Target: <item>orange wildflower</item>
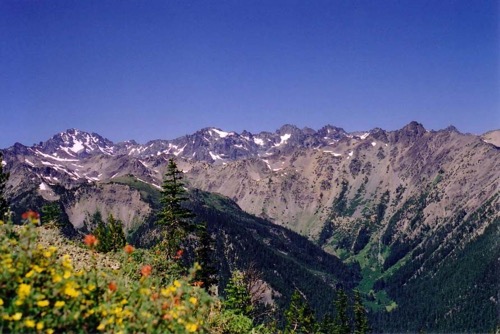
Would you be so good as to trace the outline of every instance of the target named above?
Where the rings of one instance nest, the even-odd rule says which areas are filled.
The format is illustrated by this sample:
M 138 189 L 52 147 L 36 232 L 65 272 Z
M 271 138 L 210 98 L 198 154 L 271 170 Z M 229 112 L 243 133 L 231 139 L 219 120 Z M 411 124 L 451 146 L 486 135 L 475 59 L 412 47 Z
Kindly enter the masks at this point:
M 108 286 L 108 287 L 111 292 L 115 292 L 117 289 L 117 283 L 114 281 L 113 281 L 109 283 Z
M 141 274 L 143 277 L 147 277 L 151 274 L 152 270 L 152 266 L 150 265 L 144 265 L 141 269 Z
M 158 299 L 159 298 L 159 294 L 157 293 L 153 293 L 151 297 L 151 300 L 154 301 Z
M 128 244 L 124 247 L 124 251 L 128 254 L 129 254 L 133 253 L 134 249 L 134 247 Z
M 194 286 L 201 287 L 204 283 L 203 281 L 196 281 L 191 284 Z
M 84 242 L 88 247 L 93 248 L 98 242 L 97 238 L 93 235 L 91 234 L 89 234 L 84 237 Z

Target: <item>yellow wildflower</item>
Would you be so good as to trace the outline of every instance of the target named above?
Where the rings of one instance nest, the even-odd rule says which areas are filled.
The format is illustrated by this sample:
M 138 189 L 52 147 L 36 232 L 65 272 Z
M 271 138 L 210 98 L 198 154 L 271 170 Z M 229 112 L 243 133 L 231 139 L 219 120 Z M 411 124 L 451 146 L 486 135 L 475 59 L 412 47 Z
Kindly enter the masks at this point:
M 97 330 L 102 331 L 105 329 L 105 325 L 106 324 L 102 323 L 97 327 Z
M 160 290 L 160 294 L 165 297 L 166 297 L 170 296 L 171 292 L 169 288 L 165 289 L 164 288 Z
M 190 297 L 189 300 L 190 303 L 194 305 L 197 305 L 198 300 L 196 300 L 198 299 L 194 297 Z
M 176 279 L 173 283 L 176 288 L 177 288 L 181 287 L 181 283 L 177 280 Z
M 54 305 L 56 308 L 59 308 L 64 306 L 65 305 L 65 301 L 56 301 Z
M 52 252 L 47 250 L 48 251 L 44 251 L 43 254 L 44 257 L 49 258 L 51 257 L 53 253 Z
M 0 306 L 3 306 L 4 304 L 3 299 L 0 298 Z
M 62 279 L 62 277 L 60 275 L 56 274 L 54 276 L 53 274 L 52 281 L 53 283 L 57 283 L 61 281 Z
M 140 294 L 142 294 L 148 296 L 152 293 L 151 292 L 150 289 L 146 288 L 141 288 L 140 290 Z
M 26 319 L 24 323 L 26 327 L 31 328 L 35 327 L 35 322 L 33 320 L 29 319 Z
M 53 334 L 54 332 L 54 330 L 52 329 L 47 329 L 46 332 L 48 334 Z
M 31 289 L 31 286 L 23 283 L 19 285 L 18 292 L 18 296 L 22 299 L 26 298 L 30 293 Z
M 12 320 L 19 321 L 22 317 L 22 313 L 20 312 L 18 312 L 14 314 L 11 318 Z
M 33 265 L 33 267 L 32 267 L 34 271 L 37 271 L 35 272 L 39 273 L 43 272 L 44 269 L 37 265 Z
M 72 261 L 71 257 L 67 254 L 64 254 L 62 258 L 62 266 L 68 269 L 72 269 Z
M 44 328 L 44 324 L 42 322 L 38 322 L 36 326 L 37 331 L 38 330 L 42 330 Z
M 38 301 L 37 304 L 40 307 L 45 307 L 49 305 L 49 301 L 47 300 L 40 300 L 42 301 Z
M 71 273 L 70 271 L 66 270 L 64 272 L 63 278 L 66 279 L 70 278 L 72 274 Z
M 127 299 L 123 299 L 120 303 L 123 305 L 127 304 L 128 303 Z
M 32 277 L 34 275 L 34 271 L 32 270 L 31 270 L 27 273 L 26 273 L 25 277 L 28 278 Z
M 80 294 L 80 292 L 75 289 L 75 283 L 73 282 L 67 282 L 64 288 L 64 294 L 74 298 L 74 297 L 78 297 Z
M 187 332 L 193 333 L 191 332 L 196 332 L 198 328 L 198 325 L 195 323 L 187 323 L 185 327 Z
M 18 306 L 23 305 L 24 301 L 24 299 L 19 299 L 15 301 L 15 305 Z

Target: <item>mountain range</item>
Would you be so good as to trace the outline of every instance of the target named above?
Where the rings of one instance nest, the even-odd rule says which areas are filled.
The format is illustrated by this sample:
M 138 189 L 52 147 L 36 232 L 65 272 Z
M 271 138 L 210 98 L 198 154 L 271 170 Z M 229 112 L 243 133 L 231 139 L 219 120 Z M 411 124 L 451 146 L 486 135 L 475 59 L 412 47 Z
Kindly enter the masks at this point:
M 412 122 L 397 131 L 388 131 L 378 128 L 363 132 L 349 133 L 340 128 L 328 125 L 318 130 L 285 125 L 273 133 L 228 132 L 211 127 L 173 140 L 154 140 L 142 145 L 132 141 L 115 143 L 97 134 L 71 129 L 30 147 L 18 143 L 3 150 L 5 167 L 11 174 L 6 194 L 17 217 L 26 208 L 38 209 L 45 203 L 58 200 L 70 222 L 78 229 L 93 212 L 111 213 L 123 222 L 125 229 L 136 238 L 155 214 L 155 193 L 160 187 L 168 160 L 173 157 L 184 172 L 188 188 L 225 196 L 225 201 L 210 201 L 221 218 L 249 225 L 247 213 L 262 223 L 266 231 L 274 227 L 303 235 L 305 240 L 343 262 L 346 267 L 323 281 L 333 287 L 336 281 L 361 290 L 369 307 L 373 328 L 380 331 L 489 331 L 498 326 L 499 306 L 500 249 L 499 245 L 500 213 L 499 183 L 500 177 L 500 130 L 491 131 L 481 136 L 461 133 L 453 127 L 430 132 L 417 122 Z M 236 206 L 241 212 L 228 218 L 227 207 Z M 325 304 L 318 295 L 308 291 L 316 305 Z M 310 280 L 313 268 L 305 268 Z

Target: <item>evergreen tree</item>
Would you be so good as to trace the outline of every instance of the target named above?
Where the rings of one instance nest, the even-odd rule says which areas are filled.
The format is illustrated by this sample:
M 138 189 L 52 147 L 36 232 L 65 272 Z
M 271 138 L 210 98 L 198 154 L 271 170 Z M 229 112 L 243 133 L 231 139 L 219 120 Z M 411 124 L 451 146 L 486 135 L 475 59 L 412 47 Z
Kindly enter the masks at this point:
M 348 306 L 348 299 L 346 294 L 343 289 L 339 289 L 337 293 L 337 298 L 335 302 L 336 309 L 335 328 L 334 334 L 351 334 L 351 329 L 349 324 L 349 320 L 347 312 Z
M 188 233 L 194 230 L 194 225 L 191 220 L 193 216 L 190 210 L 183 207 L 182 203 L 188 200 L 187 193 L 184 187 L 182 173 L 177 167 L 174 159 L 170 159 L 167 167 L 167 171 L 164 176 L 161 194 L 161 200 L 162 208 L 159 214 L 159 219 L 158 224 L 165 226 L 166 230 L 164 234 L 165 248 L 168 256 L 173 256 L 180 247 L 181 241 L 186 237 Z
M 233 271 L 230 280 L 225 289 L 226 297 L 224 301 L 224 305 L 227 310 L 230 310 L 237 314 L 248 316 L 252 313 L 253 307 L 251 301 L 251 297 L 246 284 L 245 280 L 245 276 L 242 271 L 237 270 Z
M 315 333 L 317 329 L 317 325 L 315 320 L 314 315 L 307 301 L 303 299 L 299 291 L 296 289 L 292 295 L 289 307 L 285 312 L 286 324 L 285 333 L 289 333 L 304 334 Z
M 61 210 L 59 205 L 58 202 L 50 202 L 50 203 L 43 206 L 41 210 L 42 212 L 42 222 L 46 224 L 52 224 L 56 226 L 61 226 L 62 222 L 61 215 Z
M 368 333 L 369 329 L 368 320 L 365 307 L 363 305 L 361 297 L 359 291 L 355 289 L 354 300 L 354 334 L 364 334 Z
M 107 220 L 111 247 L 110 251 L 117 251 L 122 249 L 126 244 L 126 239 L 125 234 L 123 229 L 123 225 L 121 221 L 114 218 L 112 214 L 109 214 L 108 221 Z
M 109 231 L 104 222 L 102 218 L 100 211 L 96 211 L 93 215 L 91 219 L 91 229 L 93 229 L 93 233 L 96 237 L 98 241 L 96 248 L 97 251 L 105 253 L 109 251 L 111 246 L 110 241 Z
M 9 177 L 9 173 L 5 173 L 3 170 L 3 155 L 1 151 L 0 154 L 0 220 L 5 219 L 9 211 L 9 208 L 8 203 L 5 197 L 5 194 L 6 184 Z
M 98 241 L 96 248 L 97 251 L 105 253 L 112 251 L 117 251 L 122 249 L 126 245 L 126 240 L 121 221 L 114 218 L 111 213 L 108 217 L 107 222 L 103 221 L 101 213 L 97 210 L 92 217 L 91 224 L 94 228 L 93 233 L 96 237 Z
M 320 333 L 324 334 L 328 334 L 335 333 L 335 323 L 334 319 L 331 315 L 327 313 L 324 317 L 322 323 L 321 321 L 320 329 Z
M 195 280 L 203 282 L 203 286 L 208 290 L 213 285 L 217 285 L 217 270 L 214 265 L 213 261 L 214 255 L 214 242 L 211 236 L 207 230 L 206 223 L 199 229 L 199 245 L 196 251 L 196 261 L 201 265 L 201 269 L 197 271 Z

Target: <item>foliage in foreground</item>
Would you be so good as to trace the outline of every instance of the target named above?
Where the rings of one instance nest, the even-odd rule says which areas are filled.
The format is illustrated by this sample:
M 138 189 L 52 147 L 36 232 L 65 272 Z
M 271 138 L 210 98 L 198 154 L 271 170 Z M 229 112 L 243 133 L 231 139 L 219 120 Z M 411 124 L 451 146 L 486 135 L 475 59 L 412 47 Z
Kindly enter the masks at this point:
M 11 223 L 1 223 L 0 230 L 0 264 L 3 269 L 0 273 L 0 332 L 44 332 L 48 333 L 76 331 L 95 332 L 149 332 L 178 333 L 205 332 L 209 331 L 206 319 L 210 312 L 213 300 L 203 289 L 190 283 L 195 270 L 191 270 L 188 276 L 173 281 L 163 288 L 157 284 L 157 279 L 152 275 L 153 267 L 135 262 L 130 254 L 135 250 L 129 245 L 125 250 L 128 255 L 124 266 L 117 270 L 97 269 L 95 262 L 86 270 L 75 271 L 70 255 L 58 256 L 56 247 L 47 247 L 37 243 L 36 227 L 31 223 L 38 223 L 39 217 L 33 213 L 25 218 L 31 222 L 16 229 Z M 85 240 L 92 252 L 97 243 L 95 237 L 88 235 Z M 127 271 L 140 273 L 140 279 L 131 278 Z

